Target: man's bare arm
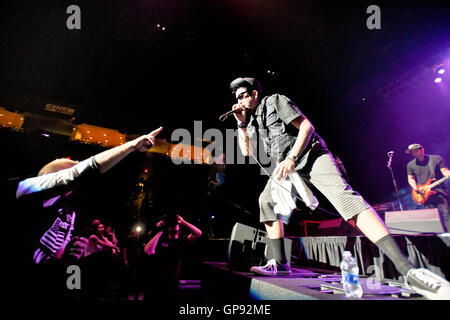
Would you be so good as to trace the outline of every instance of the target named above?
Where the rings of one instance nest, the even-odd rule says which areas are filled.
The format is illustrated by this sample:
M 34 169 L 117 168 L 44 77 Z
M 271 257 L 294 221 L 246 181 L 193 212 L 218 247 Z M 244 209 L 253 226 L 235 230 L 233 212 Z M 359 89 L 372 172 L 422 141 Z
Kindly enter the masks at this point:
M 148 134 L 137 138 L 124 144 L 105 151 L 98 154 L 94 158 L 96 162 L 100 172 L 103 173 L 107 171 L 114 166 L 128 155 L 134 151 L 144 152 L 154 146 L 155 142 L 155 138 L 158 133 L 162 131 L 162 126 Z

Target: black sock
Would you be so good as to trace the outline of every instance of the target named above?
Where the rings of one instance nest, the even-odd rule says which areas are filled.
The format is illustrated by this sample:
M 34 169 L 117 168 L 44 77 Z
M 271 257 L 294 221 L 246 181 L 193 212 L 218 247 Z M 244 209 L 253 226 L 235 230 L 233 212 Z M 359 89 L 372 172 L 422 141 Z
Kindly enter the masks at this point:
M 272 257 L 271 258 L 276 260 L 278 263 L 285 264 L 287 263 L 287 261 L 284 243 L 284 238 L 280 238 L 278 239 L 267 239 L 269 240 L 269 244 L 271 248 L 272 253 Z
M 405 256 L 401 251 L 394 239 L 391 235 L 387 235 L 382 238 L 375 243 L 378 247 L 394 264 L 397 270 L 405 277 L 407 273 L 410 269 L 415 268 L 415 267 Z

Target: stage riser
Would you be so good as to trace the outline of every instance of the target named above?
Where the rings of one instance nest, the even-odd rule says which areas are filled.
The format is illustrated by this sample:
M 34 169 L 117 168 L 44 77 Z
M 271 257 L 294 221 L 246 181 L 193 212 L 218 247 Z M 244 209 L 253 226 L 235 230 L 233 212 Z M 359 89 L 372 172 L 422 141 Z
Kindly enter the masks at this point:
M 246 270 L 232 269 L 224 258 L 221 263 L 206 262 L 203 267 L 201 282 L 202 296 L 211 301 L 232 300 L 236 301 L 251 300 L 338 300 L 346 298 L 342 295 L 331 293 L 326 288 L 339 286 L 339 281 L 334 281 L 328 285 L 323 277 L 305 275 L 299 276 L 293 274 L 287 277 L 259 277 Z M 327 272 L 332 276 L 339 277 L 340 272 L 339 265 L 344 251 L 351 251 L 356 259 L 363 282 L 377 280 L 378 282 L 390 279 L 403 283 L 403 278 L 396 270 L 391 261 L 366 237 L 342 237 L 306 237 L 290 238 L 292 245 L 292 264 L 293 270 L 318 268 Z M 397 235 L 393 236 L 402 251 L 407 255 L 409 260 L 418 267 L 423 267 L 445 278 L 450 279 L 450 238 L 444 235 L 427 235 L 415 236 Z M 373 296 L 364 298 L 383 300 L 390 299 L 419 298 L 403 290 L 398 295 L 389 293 L 389 287 L 385 286 Z M 213 251 L 215 256 L 222 252 L 222 257 L 226 257 L 230 239 L 210 240 L 207 248 Z M 234 242 L 238 238 L 246 237 L 234 234 Z
M 365 237 L 347 237 L 343 236 L 337 237 L 307 237 L 289 238 L 292 242 L 292 265 L 321 268 L 332 271 L 339 271 L 339 264 L 343 251 L 350 250 L 357 259 L 360 275 L 370 275 L 377 271 L 380 278 L 402 280 L 401 276 L 396 270 L 393 264 L 384 254 L 380 254 L 379 249 Z M 450 280 L 450 238 L 443 235 L 425 235 L 421 236 L 413 235 L 393 235 L 400 248 L 408 257 L 411 262 L 419 267 L 424 267 Z M 203 249 L 203 261 L 228 261 L 227 252 L 230 239 L 208 240 Z
M 432 233 L 442 233 L 446 231 L 445 225 L 437 209 L 433 208 L 434 209 L 411 210 L 399 211 L 385 212 L 385 222 L 391 233 L 396 234 L 409 234 Z
M 212 262 L 206 262 L 203 269 L 202 288 L 201 293 L 207 302 L 230 301 L 240 302 L 254 300 L 350 300 L 344 294 L 340 273 L 333 274 L 323 270 L 322 271 L 298 268 L 292 268 L 292 275 L 272 277 L 259 276 L 249 272 L 235 271 L 230 270 L 226 263 Z M 408 289 L 399 286 L 393 287 L 369 278 L 360 278 L 364 294 L 360 300 L 394 300 L 408 298 L 424 299 Z
M 361 275 L 370 275 L 376 272 L 379 278 L 403 280 L 402 276 L 397 272 L 393 264 L 370 240 L 365 237 L 300 237 L 293 241 L 292 254 L 298 258 L 293 262 L 299 266 L 316 267 L 331 270 L 339 270 L 339 265 L 343 251 L 351 251 L 358 264 L 359 270 Z M 393 236 L 400 248 L 406 255 L 411 262 L 418 267 L 424 267 L 447 279 L 450 279 L 450 238 L 443 235 L 413 235 L 409 236 L 405 235 L 395 235 Z

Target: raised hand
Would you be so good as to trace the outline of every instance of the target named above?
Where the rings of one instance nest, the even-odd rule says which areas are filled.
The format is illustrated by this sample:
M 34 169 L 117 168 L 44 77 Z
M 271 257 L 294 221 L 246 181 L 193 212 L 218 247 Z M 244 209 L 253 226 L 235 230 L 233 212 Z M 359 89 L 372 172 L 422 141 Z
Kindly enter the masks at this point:
M 88 244 L 88 240 L 87 238 L 75 236 L 68 244 L 65 251 L 69 257 L 72 257 L 78 260 L 82 257 L 87 248 Z
M 144 152 L 148 150 L 154 146 L 155 144 L 156 137 L 163 129 L 163 127 L 159 127 L 159 128 L 146 135 L 144 135 L 138 138 L 133 141 L 133 145 L 134 149 L 140 152 Z
M 180 215 L 176 215 L 177 217 L 177 223 L 181 225 L 182 223 L 183 225 L 184 220 Z

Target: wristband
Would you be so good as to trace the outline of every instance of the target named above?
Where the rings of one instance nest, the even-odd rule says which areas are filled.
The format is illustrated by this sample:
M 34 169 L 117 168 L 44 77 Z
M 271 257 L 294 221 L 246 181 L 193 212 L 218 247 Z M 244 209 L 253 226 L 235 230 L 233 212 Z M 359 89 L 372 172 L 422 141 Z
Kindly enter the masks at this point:
M 247 123 L 243 122 L 238 122 L 237 124 L 238 128 L 247 128 Z

